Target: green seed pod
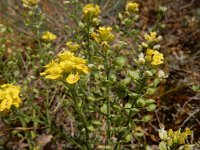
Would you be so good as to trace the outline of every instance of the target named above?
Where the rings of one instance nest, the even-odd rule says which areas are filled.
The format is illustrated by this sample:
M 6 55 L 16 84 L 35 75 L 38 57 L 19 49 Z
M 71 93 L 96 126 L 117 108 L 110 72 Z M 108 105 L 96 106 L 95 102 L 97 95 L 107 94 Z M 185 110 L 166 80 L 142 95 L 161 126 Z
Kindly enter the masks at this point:
M 127 60 L 125 57 L 117 57 L 115 61 L 114 62 L 115 65 L 119 67 L 123 67 L 125 64 Z
M 152 72 L 148 70 L 144 72 L 144 75 L 145 77 L 149 77 L 153 76 Z
M 136 80 L 140 78 L 139 72 L 137 70 L 131 71 L 133 70 L 128 70 L 128 77 L 129 75 L 132 79 L 136 79 Z
M 97 120 L 95 121 L 94 121 L 91 123 L 95 126 L 99 126 L 103 124 L 99 121 Z
M 155 104 L 151 104 L 147 107 L 147 111 L 152 112 L 153 110 L 154 112 L 157 106 Z
M 144 99 L 140 98 L 136 101 L 137 106 L 140 107 L 144 107 L 146 103 Z
M 148 105 L 155 103 L 156 101 L 152 99 L 148 99 L 147 101 L 146 99 L 146 106 L 150 106 Z
M 151 120 L 152 118 L 152 116 L 151 115 L 147 115 L 143 117 L 142 120 L 143 122 L 147 122 Z
M 130 77 L 126 77 L 126 78 L 120 81 L 121 84 L 125 86 L 129 85 L 131 81 L 131 78 Z
M 117 78 L 115 74 L 111 74 L 110 77 L 110 81 L 115 82 L 116 82 Z
M 143 137 L 144 135 L 144 134 L 140 132 L 136 132 L 133 134 L 137 137 Z
M 126 136 L 124 140 L 126 141 L 124 142 L 130 142 L 133 138 L 132 134 L 131 133 L 127 135 Z
M 140 94 L 134 93 L 129 93 L 128 95 L 132 98 L 137 98 L 139 95 Z
M 147 90 L 147 94 L 152 95 L 150 94 L 154 94 L 156 90 L 154 89 L 156 88 L 148 88 Z
M 94 97 L 88 96 L 87 99 L 88 100 L 91 102 L 94 102 L 95 101 Z

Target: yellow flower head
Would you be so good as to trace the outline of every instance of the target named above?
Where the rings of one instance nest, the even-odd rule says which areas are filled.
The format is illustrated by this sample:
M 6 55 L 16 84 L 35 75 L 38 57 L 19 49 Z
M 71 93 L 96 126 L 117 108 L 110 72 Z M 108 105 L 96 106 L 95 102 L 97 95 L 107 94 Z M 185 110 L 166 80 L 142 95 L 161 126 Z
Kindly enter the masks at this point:
M 65 51 L 58 55 L 58 58 L 55 59 L 55 61 L 53 61 L 44 67 L 46 68 L 44 72 L 41 73 L 42 76 L 45 76 L 45 78 L 48 78 L 53 80 L 58 79 L 64 79 L 70 84 L 74 84 L 80 79 L 80 75 L 78 74 L 86 74 L 89 72 L 89 68 L 86 65 L 86 61 L 83 59 L 79 57 L 74 56 L 74 53 L 73 53 L 69 51 Z
M 145 58 L 146 58 L 147 61 L 151 61 L 151 63 L 154 67 L 155 66 L 162 64 L 163 62 L 164 57 L 163 54 L 155 50 L 151 49 L 147 49 Z
M 139 4 L 134 2 L 128 2 L 126 5 L 126 11 L 130 12 L 131 13 L 138 12 L 139 10 Z
M 160 37 L 156 35 L 158 34 L 155 32 L 150 32 L 150 34 L 145 34 L 144 36 L 145 40 L 149 43 L 158 42 L 160 39 Z
M 43 33 L 42 38 L 44 41 L 54 41 L 56 39 L 56 35 L 55 35 L 52 33 L 48 31 L 47 31 Z
M 77 51 L 80 47 L 81 46 L 77 43 L 70 41 L 69 40 L 66 44 L 66 45 L 69 49 L 69 50 L 73 52 Z
M 79 74 L 77 72 L 75 75 L 72 73 L 70 73 L 68 77 L 66 79 L 67 83 L 72 84 L 73 84 L 77 83 L 80 78 Z
M 150 63 L 155 66 L 162 64 L 163 64 L 163 58 L 164 60 L 163 54 L 158 52 L 159 51 L 155 51 L 154 55 L 153 56 L 153 61 Z
M 54 80 L 60 78 L 62 75 L 63 70 L 62 69 L 58 63 L 54 61 L 53 61 L 44 67 L 47 69 L 43 72 L 39 74 L 42 76 L 45 76 L 45 78 Z
M 22 3 L 24 7 L 29 8 L 30 8 L 37 5 L 39 2 L 39 0 L 22 0 Z
M 100 15 L 100 9 L 98 5 L 90 4 L 88 4 L 84 6 L 83 9 L 84 18 L 91 18 L 89 17 L 94 18 L 98 17 L 99 13 Z
M 99 27 L 98 34 L 99 32 L 99 37 L 103 43 L 103 41 L 112 42 L 113 41 L 115 36 L 111 33 L 112 29 L 111 27 Z
M 21 100 L 19 96 L 20 91 L 20 87 L 9 84 L 3 84 L 5 85 L 1 85 L 0 88 L 0 111 L 8 110 L 12 107 L 11 106 L 19 107 L 20 103 L 21 105 Z

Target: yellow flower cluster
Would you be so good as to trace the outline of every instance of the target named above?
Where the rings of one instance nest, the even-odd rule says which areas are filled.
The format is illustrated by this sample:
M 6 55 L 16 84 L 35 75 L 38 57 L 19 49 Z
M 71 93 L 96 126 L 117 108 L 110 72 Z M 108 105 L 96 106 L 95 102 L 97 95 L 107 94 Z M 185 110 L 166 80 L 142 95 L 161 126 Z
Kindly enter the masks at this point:
M 52 33 L 48 31 L 47 31 L 43 33 L 42 38 L 44 41 L 54 41 L 56 39 L 56 35 L 55 35 Z
M 88 4 L 84 6 L 83 9 L 84 18 L 88 18 L 92 19 L 93 18 L 97 18 L 100 13 L 100 9 L 98 5 L 90 4 Z
M 128 11 L 130 13 L 138 12 L 139 10 L 139 4 L 134 2 L 128 2 L 126 5 L 126 11 Z
M 166 144 L 170 147 L 174 145 L 180 144 L 181 145 L 185 144 L 185 141 L 189 135 L 192 135 L 192 131 L 188 128 L 186 128 L 184 132 L 180 133 L 182 132 L 180 130 L 174 131 L 171 129 L 170 129 L 167 131 L 166 132 L 163 128 L 159 130 L 159 137 L 166 142 Z M 186 148 L 188 145 L 189 144 L 186 144 Z
M 0 86 L 0 112 L 5 110 L 9 110 L 11 107 L 12 106 L 19 107 L 19 105 L 20 105 L 22 101 L 19 96 L 20 91 L 20 87 L 9 84 L 4 84 Z
M 39 0 L 22 0 L 22 3 L 24 7 L 29 8 L 30 8 L 37 5 L 39 2 Z
M 155 50 L 151 49 L 147 49 L 145 59 L 146 57 L 146 60 L 151 62 L 151 65 L 155 66 L 159 65 L 163 63 L 163 58 L 164 60 L 163 54 Z
M 155 43 L 160 41 L 160 37 L 159 35 L 158 37 L 156 32 L 150 32 L 150 34 L 145 34 L 144 36 L 145 40 L 149 43 Z
M 81 46 L 77 43 L 70 41 L 69 40 L 66 44 L 66 45 L 70 51 L 74 52 L 78 50 L 80 47 Z
M 71 84 L 75 84 L 80 78 L 80 74 L 85 73 L 86 75 L 89 71 L 88 67 L 86 66 L 86 62 L 84 59 L 74 56 L 74 53 L 73 53 L 69 51 L 66 51 L 58 55 L 58 58 L 54 60 L 45 66 L 46 70 L 39 75 L 45 76 L 45 78 L 51 79 L 53 80 L 62 79 L 60 80 L 65 79 L 67 83 Z
M 107 49 L 109 48 L 109 43 L 113 41 L 115 37 L 114 34 L 111 33 L 112 29 L 111 27 L 99 27 L 99 29 L 97 31 L 98 33 L 93 32 L 91 35 L 92 38 L 104 48 Z

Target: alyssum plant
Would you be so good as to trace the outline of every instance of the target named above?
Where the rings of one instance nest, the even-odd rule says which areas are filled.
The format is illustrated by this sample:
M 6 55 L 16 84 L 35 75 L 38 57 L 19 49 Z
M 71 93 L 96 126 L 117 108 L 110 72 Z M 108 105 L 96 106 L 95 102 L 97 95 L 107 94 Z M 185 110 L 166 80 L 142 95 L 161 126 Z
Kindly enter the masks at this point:
M 67 101 L 71 101 L 74 116 L 76 120 L 76 129 L 74 135 L 66 134 L 75 142 L 71 143 L 73 147 L 78 147 L 82 149 L 123 149 L 125 143 L 128 143 L 132 141 L 134 137 L 143 136 L 141 129 L 138 129 L 137 124 L 140 122 L 148 122 L 151 118 L 150 113 L 154 111 L 156 108 L 155 100 L 147 98 L 154 93 L 157 86 L 162 79 L 165 78 L 165 73 L 157 67 L 163 63 L 163 54 L 159 50 L 158 42 L 162 39 L 154 32 L 144 35 L 144 41 L 140 46 L 140 52 L 136 60 L 130 60 L 134 62 L 134 67 L 130 65 L 128 59 L 123 55 L 122 51 L 125 47 L 126 43 L 121 41 L 117 43 L 111 27 L 99 26 L 100 22 L 99 16 L 100 12 L 100 9 L 98 5 L 88 4 L 83 7 L 83 17 L 81 22 L 79 22 L 79 31 L 84 35 L 79 42 L 68 41 L 66 45 L 68 47 L 53 60 L 45 66 L 45 70 L 40 74 L 48 79 L 60 81 L 66 86 L 66 94 L 68 97 Z M 138 4 L 130 2 L 126 7 L 126 11 L 130 13 L 138 12 Z

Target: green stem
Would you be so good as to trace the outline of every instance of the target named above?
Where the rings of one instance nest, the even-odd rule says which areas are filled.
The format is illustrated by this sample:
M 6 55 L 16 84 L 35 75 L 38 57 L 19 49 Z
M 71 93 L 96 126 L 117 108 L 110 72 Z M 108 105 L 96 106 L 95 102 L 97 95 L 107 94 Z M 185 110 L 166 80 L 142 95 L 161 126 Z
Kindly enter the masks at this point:
M 89 63 L 91 63 L 91 56 L 90 43 L 90 19 L 88 19 L 87 28 L 87 43 L 88 57 Z
M 86 145 L 89 150 L 91 149 L 90 145 L 89 144 L 89 132 L 87 126 L 87 121 L 85 116 L 82 111 L 82 108 L 81 110 L 77 102 L 77 96 L 76 92 L 74 88 L 72 90 L 72 88 L 68 86 L 69 89 L 71 93 L 73 101 L 74 101 L 74 108 L 82 122 L 85 129 L 86 139 L 86 144 L 88 145 Z
M 142 91 L 145 86 L 146 80 L 145 76 L 144 78 L 141 79 L 141 83 L 140 86 L 136 91 L 136 93 L 139 93 L 141 97 L 142 93 Z M 128 127 L 130 120 L 131 122 L 131 118 L 132 114 L 130 110 L 128 117 L 128 118 L 125 124 L 126 130 L 125 128 L 126 131 L 129 130 L 129 125 Z M 123 137 L 125 133 L 123 132 L 121 132 L 118 137 L 117 140 L 120 141 Z M 117 150 L 119 145 L 120 144 L 116 144 L 114 150 Z M 142 75 L 144 71 L 144 69 L 142 69 L 141 74 Z M 136 100 L 139 96 L 134 99 Z M 133 108 L 133 104 L 132 107 L 130 108 Z
M 110 108 L 110 104 L 111 106 L 109 97 L 110 93 L 110 86 L 108 83 L 106 86 L 106 94 L 107 108 L 107 116 L 109 117 L 111 113 Z M 105 63 L 106 69 L 106 79 L 109 80 L 110 76 L 109 78 L 110 74 L 109 61 L 108 56 L 109 55 L 105 54 L 105 59 L 106 65 Z M 110 145 L 110 141 L 111 135 L 110 131 L 111 123 L 111 122 L 108 118 L 107 121 L 107 139 L 106 144 L 109 145 Z
M 45 104 L 46 114 L 48 125 L 51 131 L 52 124 L 51 126 L 51 117 L 49 109 L 49 89 L 47 85 L 46 92 L 46 103 Z

